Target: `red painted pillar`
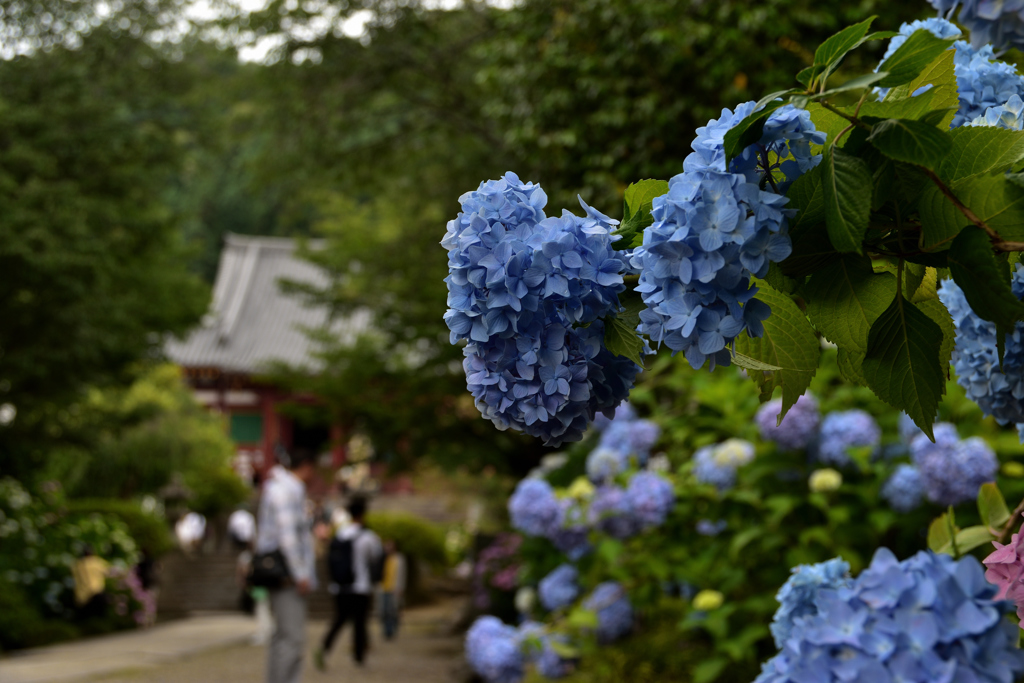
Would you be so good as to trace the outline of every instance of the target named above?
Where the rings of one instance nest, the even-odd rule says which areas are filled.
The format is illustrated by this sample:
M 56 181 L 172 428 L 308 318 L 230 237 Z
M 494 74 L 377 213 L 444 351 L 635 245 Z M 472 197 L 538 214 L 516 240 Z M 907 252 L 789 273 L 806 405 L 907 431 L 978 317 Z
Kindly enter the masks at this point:
M 278 435 L 277 415 L 274 409 L 274 398 L 272 390 L 263 388 L 260 392 L 262 415 L 262 447 L 265 466 L 267 469 L 277 463 L 274 448 Z
M 337 468 L 342 467 L 346 461 L 346 451 L 344 441 L 344 432 L 342 427 L 337 424 L 333 424 L 330 429 L 331 448 L 332 458 L 332 467 Z

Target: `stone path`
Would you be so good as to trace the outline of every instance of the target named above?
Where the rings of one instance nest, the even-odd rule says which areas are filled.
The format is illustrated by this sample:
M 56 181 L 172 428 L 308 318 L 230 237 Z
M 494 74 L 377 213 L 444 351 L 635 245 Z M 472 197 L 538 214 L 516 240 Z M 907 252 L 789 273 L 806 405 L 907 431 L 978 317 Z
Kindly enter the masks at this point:
M 70 683 L 74 681 L 101 683 L 258 683 L 264 679 L 265 647 L 249 645 L 255 622 L 243 616 L 229 615 L 212 615 L 195 617 L 158 626 L 145 632 L 134 632 L 36 650 L 0 661 L 0 680 L 4 683 Z M 394 642 L 381 639 L 376 623 L 372 630 L 372 647 L 365 667 L 355 667 L 348 654 L 352 636 L 347 628 L 338 640 L 329 658 L 327 673 L 317 672 L 307 658 L 304 680 L 309 683 L 321 681 L 343 681 L 354 683 L 376 683 L 412 681 L 419 683 L 457 683 L 461 681 L 461 638 L 450 634 L 450 628 L 458 605 L 452 601 L 406 612 L 402 631 Z M 322 635 L 327 625 L 322 622 L 311 622 L 308 638 L 311 647 Z

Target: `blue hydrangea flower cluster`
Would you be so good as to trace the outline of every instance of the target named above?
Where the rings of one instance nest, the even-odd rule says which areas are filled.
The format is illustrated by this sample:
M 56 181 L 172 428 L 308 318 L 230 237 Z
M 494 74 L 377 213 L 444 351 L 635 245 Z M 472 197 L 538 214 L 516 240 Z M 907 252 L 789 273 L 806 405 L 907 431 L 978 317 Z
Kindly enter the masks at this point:
M 693 471 L 698 482 L 713 485 L 723 492 L 731 488 L 735 485 L 737 469 L 753 460 L 755 452 L 753 444 L 739 439 L 730 439 L 720 444 L 704 447 L 695 452 L 693 459 L 694 464 Z
M 1001 616 L 1013 609 L 1008 602 L 994 600 L 998 588 L 985 580 L 981 564 L 971 555 L 956 561 L 949 556 L 924 551 L 900 563 L 885 547 L 876 552 L 870 566 L 848 586 L 818 588 L 813 599 L 814 612 L 795 618 L 779 654 L 764 664 L 756 683 L 825 683 L 883 681 L 914 683 L 962 682 L 1013 683 L 1024 671 L 1024 651 L 1017 648 L 1017 627 Z
M 974 500 L 977 496 L 979 487 L 986 482 L 994 481 L 998 468 L 998 461 L 992 448 L 981 437 L 972 437 L 961 441 L 952 425 L 940 424 L 933 429 L 936 439 L 934 444 L 923 434 L 915 438 L 911 444 L 911 454 L 920 475 L 925 494 L 930 501 L 943 505 L 955 505 Z
M 621 487 L 614 485 L 605 485 L 598 487 L 590 503 L 589 518 L 591 524 L 600 531 L 618 539 L 625 539 L 636 535 L 640 530 L 640 525 L 629 506 L 625 490 Z
M 626 635 L 632 630 L 633 622 L 633 610 L 627 594 L 623 587 L 615 582 L 603 582 L 596 587 L 583 603 L 583 607 L 596 613 L 598 621 L 596 632 L 597 638 L 600 643 L 609 643 Z
M 557 653 L 551 644 L 554 639 L 564 643 L 566 639 L 562 636 L 548 636 L 542 639 L 542 648 L 533 660 L 538 673 L 546 679 L 559 679 L 568 676 L 575 668 L 575 661 L 563 657 Z
M 751 274 L 764 278 L 770 262 L 783 260 L 792 252 L 786 224 L 792 212 L 784 208 L 788 200 L 783 194 L 788 184 L 820 162 L 820 155 L 811 155 L 811 143 L 823 144 L 826 133 L 816 131 L 808 112 L 786 105 L 769 115 L 762 138 L 725 167 L 724 134 L 754 110 L 755 103 L 748 102 L 697 129 L 697 138 L 692 144 L 693 151 L 684 161 L 684 172 L 670 179 L 668 193 L 653 200 L 653 224 L 644 231 L 642 246 L 635 249 L 630 263 L 641 272 L 637 288 L 647 307 L 641 314 L 640 330 L 656 343 L 663 343 L 675 352 L 683 352 L 693 368 L 730 364 L 728 347 L 744 329 L 753 338 L 763 334 L 762 321 L 770 315 L 769 306 L 754 298 L 758 290 L 749 283 Z M 783 159 L 780 169 L 786 181 L 763 175 L 758 166 L 766 158 L 770 164 Z
M 703 536 L 714 537 L 725 531 L 728 527 L 726 520 L 722 519 L 715 521 L 708 519 L 700 519 L 696 524 L 695 528 L 698 534 Z
M 637 365 L 603 347 L 603 324 L 599 318 L 619 311 L 618 293 L 624 290 L 623 273 L 628 272 L 628 255 L 611 249 L 611 233 L 617 222 L 582 203 L 586 215 L 582 218 L 567 211 L 559 218 L 545 217 L 546 196 L 538 184 L 524 183 L 510 172 L 501 179 L 482 183 L 479 188 L 460 197 L 462 212 L 450 222 L 442 244 L 449 252 L 447 323 L 453 343 L 466 340 L 464 367 L 469 388 L 481 413 L 500 429 L 515 428 L 554 446 L 579 439 L 597 412 L 613 410 L 627 395 L 639 369 Z
M 984 114 L 974 119 L 965 125 L 979 127 L 998 127 L 1010 130 L 1022 130 L 1024 126 L 1024 103 L 1020 96 L 1014 93 L 1004 105 L 988 108 Z
M 588 538 L 590 529 L 588 523 L 587 516 L 576 499 L 560 499 L 559 504 L 559 514 L 557 523 L 549 529 L 546 536 L 558 550 L 565 554 L 569 559 L 575 561 L 587 554 L 591 548 Z
M 573 499 L 559 499 L 548 482 L 539 478 L 527 478 L 520 481 L 508 502 L 509 515 L 513 527 L 529 536 L 548 538 L 557 548 L 571 559 L 577 560 L 590 550 L 588 539 L 589 529 L 587 517 L 577 501 Z
M 873 417 L 863 410 L 856 409 L 829 413 L 822 422 L 819 434 L 817 457 L 821 462 L 836 466 L 844 466 L 850 463 L 850 458 L 846 450 L 852 447 L 877 447 L 881 439 L 881 431 Z
M 967 125 L 979 119 L 986 120 L 990 108 L 1002 108 L 1015 96 L 1024 96 L 1024 79 L 1012 65 L 996 59 L 992 45 L 986 45 L 987 40 L 978 41 L 978 33 L 972 33 L 973 45 L 963 40 L 955 41 L 954 70 L 957 80 L 959 107 L 951 123 L 951 128 Z M 902 24 L 898 35 L 891 39 L 883 60 L 892 54 L 915 30 L 926 29 L 939 38 L 953 38 L 961 35 L 960 29 L 950 22 L 938 17 Z M 882 97 L 887 91 L 877 90 Z M 1002 116 L 1001 109 L 995 116 Z
M 604 419 L 601 425 L 601 436 L 597 447 L 588 455 L 586 466 L 588 477 L 596 483 L 606 482 L 627 469 L 631 459 L 635 459 L 637 465 L 642 466 L 647 462 L 651 449 L 661 435 L 660 427 L 652 421 L 638 418 L 632 408 L 621 412 L 621 407 L 616 411 L 614 420 Z
M 783 450 L 791 451 L 806 449 L 814 440 L 821 420 L 817 402 L 811 394 L 803 394 L 786 414 L 781 423 L 777 425 L 777 420 L 782 408 L 782 399 L 771 400 L 760 407 L 755 418 L 762 438 L 775 442 Z
M 951 314 L 956 330 L 956 341 L 952 357 L 958 384 L 965 389 L 967 396 L 981 407 L 985 414 L 993 416 L 1000 424 L 1015 423 L 1020 427 L 1024 422 L 1024 324 L 1018 323 L 1012 332 L 1005 336 L 1005 352 L 1001 368 L 998 360 L 996 330 L 995 324 L 981 318 L 974 313 L 958 285 L 951 280 L 943 280 L 939 288 L 939 298 Z M 1012 280 L 1013 293 L 1019 298 L 1024 298 L 1024 266 L 1017 264 Z
M 531 621 L 525 621 L 519 626 L 518 635 L 522 647 L 525 651 L 525 660 L 536 667 L 538 673 L 545 678 L 552 679 L 563 678 L 573 671 L 576 663 L 572 660 L 563 658 L 555 650 L 552 645 L 553 640 L 566 643 L 567 639 L 562 635 L 549 633 L 546 627 L 542 623 Z
M 790 637 L 797 619 L 809 615 L 816 614 L 815 601 L 819 591 L 823 589 L 836 589 L 850 586 L 849 565 L 839 557 L 825 562 L 811 565 L 800 565 L 792 570 L 792 575 L 777 593 L 776 598 L 780 605 L 774 616 L 770 629 L 777 647 L 782 648 Z
M 915 509 L 920 505 L 925 494 L 924 486 L 920 471 L 914 466 L 906 463 L 899 465 L 883 486 L 881 492 L 882 497 L 886 500 L 892 509 L 899 512 L 909 512 Z
M 489 683 L 517 683 L 523 678 L 525 661 L 520 642 L 519 632 L 514 628 L 505 624 L 494 616 L 483 616 L 476 620 L 467 633 L 465 643 L 466 656 L 471 668 Z
M 625 471 L 628 467 L 628 455 L 618 450 L 599 446 L 588 454 L 586 462 L 586 470 L 588 478 L 592 481 L 598 483 L 604 482 L 612 479 L 617 475 Z
M 959 7 L 958 21 L 970 31 L 973 45 L 979 46 L 990 44 L 1001 50 L 1008 47 L 1024 48 L 1024 0 L 929 0 L 930 4 L 943 15 L 950 19 Z
M 628 401 L 624 401 L 609 415 L 600 412 L 596 415 L 592 425 L 597 431 L 602 432 L 611 425 L 613 420 L 622 420 L 628 422 L 637 419 L 636 411 Z
M 538 594 L 542 605 L 548 610 L 555 610 L 570 605 L 579 595 L 578 570 L 570 564 L 562 564 L 543 578 L 538 585 Z
M 672 483 L 657 473 L 646 471 L 642 471 L 634 475 L 628 483 L 625 493 L 626 503 L 638 525 L 642 529 L 657 527 L 664 523 L 675 502 L 675 495 Z
M 546 480 L 535 478 L 528 478 L 520 481 L 508 502 L 508 509 L 512 525 L 516 529 L 530 536 L 546 536 L 559 525 L 561 518 L 560 504 L 550 484 Z
M 599 442 L 599 446 L 637 457 L 639 464 L 643 465 L 646 461 L 652 448 L 660 436 L 661 431 L 659 426 L 651 420 L 642 419 L 626 420 L 615 419 L 603 433 Z

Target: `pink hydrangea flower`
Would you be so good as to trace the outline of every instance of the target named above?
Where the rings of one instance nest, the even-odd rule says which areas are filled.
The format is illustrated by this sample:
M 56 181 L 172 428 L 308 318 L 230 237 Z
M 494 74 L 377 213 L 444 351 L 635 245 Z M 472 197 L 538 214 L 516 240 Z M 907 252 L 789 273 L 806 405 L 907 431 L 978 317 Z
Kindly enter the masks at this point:
M 1005 599 L 1013 601 L 1017 607 L 1017 613 L 1024 625 L 1024 534 L 1016 533 L 1012 535 L 1010 543 L 1005 545 L 993 541 L 996 550 L 983 560 L 986 567 L 986 579 L 1000 588 L 995 599 Z

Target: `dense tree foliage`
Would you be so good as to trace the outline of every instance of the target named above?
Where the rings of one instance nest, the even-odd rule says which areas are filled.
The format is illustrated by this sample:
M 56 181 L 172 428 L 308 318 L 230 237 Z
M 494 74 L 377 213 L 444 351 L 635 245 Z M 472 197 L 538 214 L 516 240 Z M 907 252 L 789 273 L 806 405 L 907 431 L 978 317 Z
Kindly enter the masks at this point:
M 327 248 L 310 256 L 330 271 L 333 285 L 323 292 L 303 292 L 341 314 L 362 308 L 373 311 L 376 337 L 349 349 L 324 339 L 325 374 L 319 378 L 288 376 L 287 381 L 330 397 L 326 411 L 377 433 L 384 450 L 475 457 L 489 440 L 474 410 L 462 404 L 461 353 L 450 346 L 441 320 L 445 259 L 436 243 L 460 193 L 511 168 L 549 188 L 553 206 L 573 206 L 576 192 L 612 213 L 628 178 L 667 176 L 679 167 L 694 127 L 720 108 L 762 92 L 809 60 L 812 47 L 841 24 L 880 11 L 885 28 L 894 27 L 909 8 L 862 4 L 692 3 L 591 0 L 581 3 L 523 2 L 508 10 L 471 2 L 456 10 L 429 10 L 417 3 L 350 2 L 315 8 L 274 1 L 252 17 L 225 12 L 217 25 L 193 30 L 183 3 L 113 3 L 102 16 L 87 4 L 54 0 L 43 3 L 4 3 L 4 34 L 23 56 L 0 64 L 0 116 L 5 124 L 1 152 L 6 312 L 0 330 L 3 395 L 18 408 L 18 419 L 5 429 L 4 461 L 28 469 L 40 465 L 51 442 L 74 441 L 65 410 L 84 385 L 118 380 L 130 361 L 157 351 L 163 333 L 184 331 L 204 309 L 204 294 L 184 268 L 211 279 L 223 232 L 325 236 Z M 262 37 L 280 40 L 266 64 L 239 64 L 233 52 L 206 41 Z M 525 464 L 537 446 L 505 436 L 498 453 L 521 452 Z M 340 29 L 344 21 L 370 10 L 363 34 L 353 37 Z

